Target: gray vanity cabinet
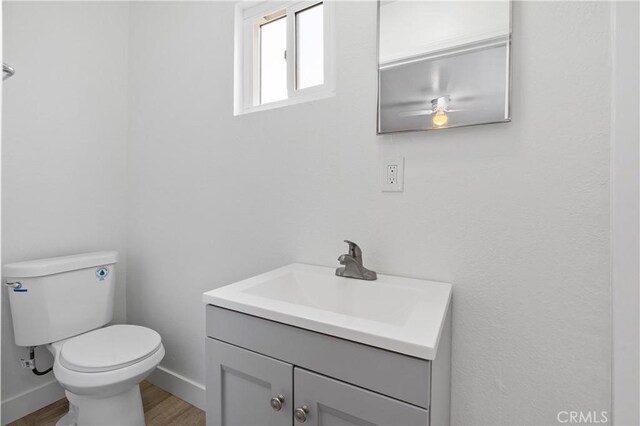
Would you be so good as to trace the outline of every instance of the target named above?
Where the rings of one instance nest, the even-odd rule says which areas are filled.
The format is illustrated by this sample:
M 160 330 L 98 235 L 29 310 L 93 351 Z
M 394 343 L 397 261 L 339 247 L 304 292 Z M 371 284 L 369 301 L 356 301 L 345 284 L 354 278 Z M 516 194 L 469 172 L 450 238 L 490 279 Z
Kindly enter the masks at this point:
M 279 426 L 292 424 L 291 405 L 293 394 L 292 386 L 293 378 L 293 366 L 289 364 L 212 339 L 207 339 L 208 375 L 207 389 L 209 405 L 207 411 L 207 424 L 247 426 Z M 279 398 L 282 406 L 279 410 L 272 408 L 270 403 L 275 403 L 277 409 L 277 401 L 271 402 L 271 398 Z
M 206 339 L 209 369 L 207 425 L 263 426 L 291 426 L 294 421 L 312 426 L 367 425 L 429 425 L 428 411 L 379 394 L 326 377 L 265 356 L 212 339 Z
M 425 360 L 245 314 L 209 304 L 207 308 L 206 366 L 207 370 L 207 425 L 277 425 L 282 426 L 305 425 L 318 426 L 363 425 L 398 426 L 419 425 L 424 426 L 449 424 L 450 364 L 450 318 L 448 317 L 438 353 L 443 355 L 437 360 Z

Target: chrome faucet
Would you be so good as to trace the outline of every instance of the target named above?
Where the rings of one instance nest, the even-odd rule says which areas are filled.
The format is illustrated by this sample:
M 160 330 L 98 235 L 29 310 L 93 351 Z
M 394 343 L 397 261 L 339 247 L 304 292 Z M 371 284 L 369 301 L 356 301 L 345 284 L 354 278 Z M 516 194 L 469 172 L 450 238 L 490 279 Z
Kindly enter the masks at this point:
M 343 267 L 336 268 L 335 274 L 338 276 L 366 280 L 376 280 L 377 276 L 376 272 L 369 270 L 363 266 L 363 262 L 362 251 L 356 243 L 347 240 L 343 240 L 349 245 L 349 253 L 339 256 L 338 260 Z

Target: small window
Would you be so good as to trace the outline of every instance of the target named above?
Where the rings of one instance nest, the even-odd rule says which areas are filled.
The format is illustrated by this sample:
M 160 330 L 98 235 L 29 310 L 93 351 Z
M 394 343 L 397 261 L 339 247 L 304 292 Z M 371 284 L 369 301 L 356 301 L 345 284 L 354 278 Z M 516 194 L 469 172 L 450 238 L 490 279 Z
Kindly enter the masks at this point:
M 323 24 L 323 4 L 320 3 L 309 8 L 303 10 L 296 13 L 296 75 L 297 89 L 302 89 L 323 84 L 324 78 Z
M 283 3 L 264 2 L 247 8 L 247 2 L 240 2 L 237 7 L 236 32 L 236 60 L 235 113 L 238 114 L 314 100 L 332 96 L 334 92 L 332 6 L 331 2 L 314 0 Z
M 286 17 L 281 17 L 274 20 L 260 25 L 260 33 L 259 37 L 260 43 L 260 104 L 269 103 L 287 98 L 287 88 L 286 35 Z

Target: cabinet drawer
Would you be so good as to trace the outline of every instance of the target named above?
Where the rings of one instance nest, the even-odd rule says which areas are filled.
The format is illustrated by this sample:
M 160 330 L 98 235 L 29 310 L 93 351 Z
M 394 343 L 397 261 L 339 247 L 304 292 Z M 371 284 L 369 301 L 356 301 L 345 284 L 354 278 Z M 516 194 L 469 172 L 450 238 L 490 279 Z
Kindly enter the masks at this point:
M 424 409 L 353 386 L 297 367 L 294 369 L 295 409 L 302 410 L 301 414 L 305 423 L 311 426 L 364 425 L 404 426 L 429 425 L 429 411 Z
M 209 304 L 206 309 L 207 336 L 310 370 L 332 377 L 423 408 L 429 408 L 431 373 L 431 363 L 428 361 L 295 327 L 214 306 Z

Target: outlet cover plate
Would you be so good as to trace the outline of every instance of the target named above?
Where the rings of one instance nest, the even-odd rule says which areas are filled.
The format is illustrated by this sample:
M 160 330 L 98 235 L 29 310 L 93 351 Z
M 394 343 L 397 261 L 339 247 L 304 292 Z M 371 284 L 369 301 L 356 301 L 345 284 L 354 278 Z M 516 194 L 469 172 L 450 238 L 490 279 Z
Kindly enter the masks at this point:
M 382 192 L 402 192 L 404 188 L 404 157 L 398 156 L 384 158 L 380 167 L 381 175 L 381 179 L 380 183 Z

